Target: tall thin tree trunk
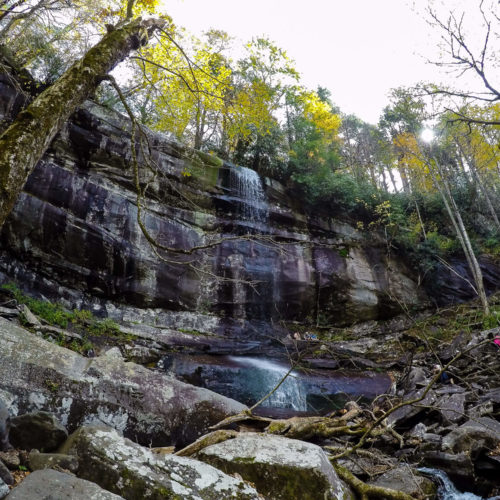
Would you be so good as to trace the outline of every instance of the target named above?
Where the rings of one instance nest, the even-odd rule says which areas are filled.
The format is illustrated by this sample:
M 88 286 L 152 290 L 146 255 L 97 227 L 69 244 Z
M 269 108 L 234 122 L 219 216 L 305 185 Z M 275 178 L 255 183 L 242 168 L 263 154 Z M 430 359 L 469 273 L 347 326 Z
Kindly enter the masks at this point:
M 440 193 L 457 235 L 466 256 L 476 286 L 476 290 L 482 305 L 484 314 L 489 315 L 489 305 L 484 286 L 483 278 L 481 269 L 476 257 L 469 237 L 459 210 L 453 197 L 447 181 L 445 177 L 442 169 L 436 158 L 434 158 L 435 167 L 429 163 L 429 170 L 436 186 Z M 434 167 L 439 175 L 439 180 L 434 169 Z
M 106 34 L 99 43 L 89 50 L 82 59 L 71 66 L 55 83 L 36 98 L 26 109 L 22 111 L 0 137 L 0 228 L 12 209 L 29 175 L 43 155 L 58 132 L 71 115 L 98 86 L 103 76 L 110 71 L 132 51 L 147 43 L 150 32 L 164 25 L 164 21 L 155 19 L 146 20 L 136 19 Z
M 389 166 L 388 171 L 391 181 L 392 185 L 395 193 L 398 193 L 399 191 L 392 169 Z
M 473 158 L 465 154 L 465 152 L 461 144 L 457 141 L 458 146 L 461 154 L 466 160 L 473 179 L 476 185 L 481 193 L 484 197 L 486 204 L 494 222 L 498 231 L 500 232 L 500 221 L 497 214 L 490 197 L 487 189 L 479 175 L 475 161 Z
M 424 224 L 416 197 L 414 195 L 414 201 L 416 209 L 416 211 L 419 221 L 422 231 L 424 238 L 424 240 L 427 240 L 427 236 Z

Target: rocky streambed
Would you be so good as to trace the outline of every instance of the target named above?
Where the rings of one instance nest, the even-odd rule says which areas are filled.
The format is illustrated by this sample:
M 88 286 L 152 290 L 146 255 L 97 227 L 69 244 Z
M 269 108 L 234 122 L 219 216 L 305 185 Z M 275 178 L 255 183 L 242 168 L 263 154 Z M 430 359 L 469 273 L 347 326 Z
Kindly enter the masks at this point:
M 11 417 L 10 443 L 16 448 L 0 453 L 1 490 L 9 498 L 117 498 L 137 499 L 148 498 L 249 498 L 294 499 L 351 498 L 362 493 L 358 481 L 369 488 L 368 496 L 406 494 L 412 498 L 436 498 L 436 485 L 420 467 L 432 467 L 448 474 L 458 488 L 487 498 L 499 494 L 500 450 L 500 408 L 499 351 L 491 338 L 499 329 L 466 333 L 444 342 L 433 352 L 414 346 L 411 357 L 406 344 L 419 341 L 403 320 L 392 321 L 393 337 L 401 344 L 402 350 L 382 354 L 389 324 L 367 324 L 355 330 L 363 333 L 362 349 L 359 340 L 325 341 L 313 348 L 310 341 L 295 344 L 309 366 L 345 367 L 348 359 L 358 364 L 359 376 L 370 364 L 373 371 L 384 363 L 389 367 L 391 383 L 374 402 L 350 401 L 322 415 L 299 413 L 292 417 L 247 410 L 247 406 L 208 389 L 185 383 L 155 364 L 148 368 L 124 358 L 141 347 L 142 337 L 130 338 L 121 345 L 96 347 L 95 357 L 84 356 L 50 341 L 48 334 L 19 326 L 13 308 L 9 319 L 0 318 L 0 396 Z M 187 356 L 191 363 L 200 363 L 201 354 Z M 9 491 L 8 485 L 17 481 L 19 485 Z M 178 337 L 171 332 L 174 347 Z M 164 354 L 165 345 L 155 346 Z M 446 364 L 460 353 L 450 366 Z

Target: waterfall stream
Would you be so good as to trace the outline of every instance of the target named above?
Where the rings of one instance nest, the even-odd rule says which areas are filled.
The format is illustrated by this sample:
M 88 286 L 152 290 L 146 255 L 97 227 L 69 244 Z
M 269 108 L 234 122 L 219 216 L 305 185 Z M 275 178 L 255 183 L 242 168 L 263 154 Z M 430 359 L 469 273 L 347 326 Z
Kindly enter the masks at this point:
M 230 241 L 220 247 L 218 251 L 222 258 L 223 274 L 234 281 L 219 286 L 219 303 L 225 304 L 225 316 L 240 319 L 249 319 L 257 321 L 267 321 L 272 317 L 276 300 L 274 279 L 275 275 L 276 250 L 267 245 L 261 244 L 257 237 L 254 241 Z M 247 235 L 269 234 L 269 208 L 262 180 L 256 171 L 248 168 L 232 166 L 229 170 L 229 175 L 227 180 L 230 193 L 228 199 L 235 224 L 231 231 Z
M 289 369 L 286 365 L 278 363 L 272 360 L 249 357 L 230 356 L 230 359 L 241 366 L 250 368 L 249 372 L 246 378 L 248 385 L 258 394 L 260 394 L 259 399 L 266 395 L 275 388 L 287 373 Z M 286 408 L 298 411 L 305 411 L 308 409 L 307 402 L 307 390 L 298 374 L 292 371 L 276 391 L 262 403 L 262 407 L 275 408 Z
M 235 167 L 230 170 L 230 189 L 239 200 L 239 215 L 243 218 L 252 222 L 259 223 L 267 225 L 268 219 L 268 207 L 262 181 L 258 173 L 251 169 L 244 167 Z
M 437 483 L 438 487 L 437 495 L 439 500 L 482 500 L 482 498 L 472 493 L 459 491 L 444 472 L 436 469 L 428 468 L 419 468 L 418 470 L 424 474 L 432 478 Z

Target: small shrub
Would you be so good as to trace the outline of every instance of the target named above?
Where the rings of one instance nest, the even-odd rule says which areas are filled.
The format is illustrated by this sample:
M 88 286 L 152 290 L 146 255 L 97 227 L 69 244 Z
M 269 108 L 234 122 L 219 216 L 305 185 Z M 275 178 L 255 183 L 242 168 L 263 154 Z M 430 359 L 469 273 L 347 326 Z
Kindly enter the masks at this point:
M 484 329 L 490 329 L 498 327 L 500 324 L 500 308 L 496 307 L 491 309 L 491 313 L 483 318 L 483 322 L 482 324 Z
M 97 336 L 110 335 L 117 335 L 121 332 L 118 324 L 110 318 L 105 319 L 100 321 L 94 320 L 90 326 L 88 327 L 88 331 L 92 334 Z
M 71 323 L 75 324 L 79 324 L 83 325 L 88 323 L 95 319 L 93 315 L 90 311 L 81 309 L 83 310 L 74 309 L 72 313 Z
M 72 313 L 64 309 L 62 305 L 56 303 L 52 303 L 44 300 L 35 299 L 24 294 L 15 284 L 10 283 L 8 284 L 4 284 L 1 288 L 10 292 L 19 304 L 24 304 L 37 316 L 46 321 L 50 324 L 58 326 L 62 328 L 67 328 L 68 324 L 72 317 Z

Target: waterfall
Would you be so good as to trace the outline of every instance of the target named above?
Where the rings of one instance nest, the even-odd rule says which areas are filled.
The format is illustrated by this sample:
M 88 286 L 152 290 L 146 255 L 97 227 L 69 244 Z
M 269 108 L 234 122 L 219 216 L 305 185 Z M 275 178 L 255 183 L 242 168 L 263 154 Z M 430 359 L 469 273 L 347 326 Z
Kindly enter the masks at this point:
M 225 314 L 229 317 L 259 321 L 268 321 L 272 316 L 274 311 L 275 295 L 274 285 L 275 275 L 276 249 L 261 243 L 257 237 L 254 242 L 250 237 L 247 241 L 230 241 L 220 247 L 218 251 L 223 257 L 224 272 L 220 273 L 234 281 L 220 285 L 219 290 L 222 303 L 225 303 Z M 245 167 L 231 166 L 229 170 L 227 179 L 230 195 L 225 198 L 229 203 L 229 210 L 233 215 L 234 225 L 231 229 L 232 234 L 252 234 L 256 235 L 269 234 L 269 208 L 262 180 L 254 170 Z M 248 285 L 248 281 L 252 281 L 252 285 Z
M 283 378 L 289 370 L 287 366 L 269 359 L 264 359 L 245 357 L 231 356 L 230 359 L 241 366 L 250 368 L 245 370 L 246 384 L 255 394 L 259 394 L 258 399 L 260 399 L 273 390 Z M 267 399 L 260 406 L 272 408 L 286 408 L 298 411 L 307 411 L 307 394 L 306 389 L 300 377 L 296 373 L 292 371 L 276 391 Z
M 230 171 L 230 187 L 233 194 L 238 198 L 239 204 L 239 214 L 242 218 L 250 221 L 267 225 L 268 217 L 268 207 L 264 190 L 261 178 L 254 170 L 244 167 L 233 167 Z
M 456 488 L 444 472 L 436 469 L 428 468 L 419 468 L 418 470 L 424 474 L 433 478 L 438 485 L 437 495 L 439 500 L 482 500 L 482 498 L 472 493 L 467 492 L 463 493 L 456 489 Z

